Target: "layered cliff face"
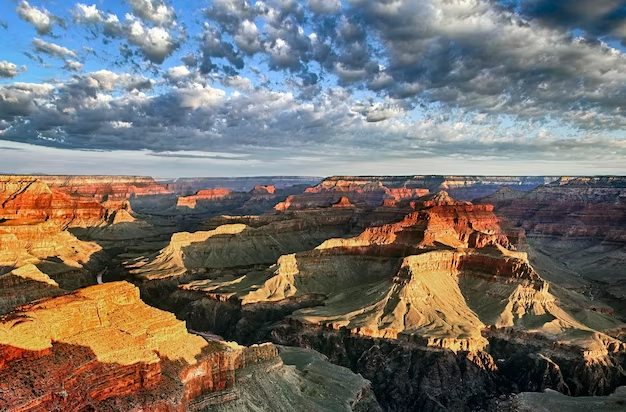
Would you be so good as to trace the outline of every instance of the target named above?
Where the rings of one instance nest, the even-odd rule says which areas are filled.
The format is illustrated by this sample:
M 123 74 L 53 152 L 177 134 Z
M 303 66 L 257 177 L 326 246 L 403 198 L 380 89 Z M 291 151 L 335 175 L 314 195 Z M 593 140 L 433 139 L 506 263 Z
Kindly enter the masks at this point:
M 38 176 L 37 179 L 46 184 L 52 188 L 56 188 L 66 193 L 93 198 L 99 202 L 110 200 L 128 199 L 136 196 L 155 195 L 164 195 L 170 193 L 164 185 L 156 183 L 152 177 L 132 176 Z
M 337 363 L 347 366 L 371 380 L 379 400 L 387 410 L 460 410 L 475 401 L 474 408 L 485 408 L 490 398 L 521 389 L 535 390 L 551 387 L 569 394 L 606 394 L 625 380 L 621 372 L 626 352 L 625 344 L 610 335 L 624 327 L 605 305 L 546 281 L 531 265 L 525 252 L 517 252 L 493 212 L 493 207 L 456 201 L 444 192 L 359 214 L 358 234 L 325 240 L 313 249 L 281 256 L 272 267 L 206 273 L 178 286 L 178 290 L 168 296 L 170 308 L 196 328 L 210 330 L 247 343 L 269 338 L 278 343 L 319 349 Z M 460 379 L 473 381 L 477 385 L 454 391 L 447 383 Z M 550 376 L 534 387 L 543 367 L 552 371 Z M 355 208 L 313 208 L 328 213 Z M 428 374 L 440 376 L 441 380 L 430 381 Z M 402 385 L 394 378 L 410 381 L 411 385 Z M 391 223 L 366 225 L 384 219 Z M 398 219 L 398 212 L 407 213 Z
M 587 281 L 562 263 L 586 262 L 589 273 L 609 262 L 619 279 L 620 227 L 607 234 L 606 229 L 618 220 L 623 198 L 620 179 L 564 179 L 529 192 L 504 189 L 490 197 L 497 206 L 459 201 L 440 189 L 470 195 L 508 182 L 524 189 L 542 179 L 409 176 L 405 177 L 332 177 L 263 215 L 250 212 L 270 209 L 288 194 L 261 181 L 239 193 L 204 187 L 181 196 L 165 195 L 130 197 L 110 196 L 102 203 L 104 225 L 71 232 L 94 239 L 106 249 L 103 264 L 91 274 L 84 268 L 102 257 L 96 244 L 80 241 L 53 223 L 14 218 L 1 222 L 0 265 L 0 311 L 17 310 L 0 319 L 0 334 L 16 344 L 0 348 L 0 400 L 4 400 L 10 377 L 20 376 L 11 400 L 28 402 L 28 410 L 116 410 L 317 411 L 322 410 L 377 411 L 424 411 L 497 410 L 497 403 L 512 393 L 552 388 L 568 395 L 605 395 L 626 382 L 626 349 L 622 340 L 626 327 L 596 288 L 570 290 L 561 286 Z M 77 272 L 92 283 L 105 265 L 118 278 L 124 277 L 138 284 L 144 300 L 185 320 L 192 330 L 206 332 L 204 341 L 187 333 L 183 323 L 136 300 L 137 290 L 127 284 L 111 283 L 75 292 Z M 268 342 L 319 350 L 336 366 L 309 350 L 283 349 L 277 358 L 274 345 L 246 347 L 224 343 L 218 335 L 246 344 Z M 502 227 L 509 206 L 518 228 Z M 170 234 L 191 221 L 201 231 Z M 81 196 L 64 192 L 48 187 L 48 191 L 75 199 Z M 32 303 L 37 298 L 64 295 Z M 597 258 L 600 249 L 607 261 Z M 113 267 L 122 260 L 125 268 Z
M 188 334 L 184 322 L 176 320 L 174 316 L 150 307 L 140 301 L 138 288 L 124 282 L 90 287 L 61 297 L 43 300 L 23 307 L 0 319 L 0 409 L 8 411 L 82 410 L 86 408 L 101 410 L 112 408 L 128 411 L 182 411 L 197 410 L 212 402 L 210 395 L 235 386 L 235 372 L 247 366 L 276 358 L 276 349 L 271 345 L 248 348 L 216 342 L 208 342 L 200 336 Z
M 268 365 L 267 363 L 247 368 L 238 372 L 236 376 L 237 383 L 233 391 L 224 391 L 237 398 L 229 402 L 217 403 L 208 407 L 207 411 L 224 412 L 257 412 L 261 411 L 308 412 L 333 411 L 342 412 L 383 412 L 372 391 L 370 382 L 346 368 L 332 364 L 322 355 L 315 351 L 291 347 L 279 347 L 280 359 Z
M 87 410 L 164 411 L 237 410 L 274 411 L 277 404 L 285 411 L 318 411 L 329 405 L 334 410 L 357 411 L 381 411 L 367 381 L 338 366 L 331 365 L 315 352 L 284 348 L 281 360 L 275 345 L 267 344 L 244 347 L 234 343 L 212 340 L 188 333 L 183 322 L 178 320 L 171 314 L 145 305 L 139 298 L 139 290 L 127 282 L 116 282 L 86 288 L 60 297 L 44 299 L 22 307 L 0 318 L 0 409 L 10 412 L 15 411 Z M 289 395 L 270 399 L 258 399 L 256 394 L 264 391 L 279 391 Z M 329 395 L 327 399 L 307 392 L 307 386 Z M 342 383 L 340 389 L 334 385 L 332 378 Z
M 468 201 L 480 197 L 487 196 L 493 193 L 499 188 L 505 186 L 515 187 L 517 190 L 526 191 L 554 181 L 559 177 L 541 176 L 466 176 L 440 175 L 418 176 L 334 176 L 326 178 L 319 186 L 331 187 L 337 185 L 344 187 L 353 183 L 372 185 L 380 184 L 393 192 L 400 193 L 407 193 L 407 189 L 412 190 L 426 188 L 431 192 L 446 191 L 456 199 Z
M 337 213 L 329 216 L 316 213 L 299 216 L 255 219 L 250 224 L 236 223 L 221 225 L 212 230 L 192 233 L 177 233 L 173 235 L 168 246 L 157 253 L 127 262 L 127 268 L 135 278 L 146 280 L 178 277 L 186 273 L 200 270 L 244 267 L 275 262 L 280 255 L 313 248 L 329 237 L 340 236 L 348 232 L 353 212 L 349 210 L 343 213 Z
M 76 283 L 73 288 L 86 285 L 88 281 L 89 275 L 84 269 L 84 264 L 89 261 L 94 254 L 102 249 L 95 243 L 81 241 L 67 231 L 61 230 L 54 222 L 23 224 L 13 221 L 6 221 L 0 224 L 0 267 L 17 268 L 29 264 L 36 264 L 49 275 L 55 277 L 57 281 L 63 283 L 67 282 L 67 286 Z
M 34 265 L 28 264 L 19 268 L 12 270 L 7 273 L 0 273 L 0 314 L 8 313 L 20 305 L 34 301 L 45 297 L 56 296 L 66 292 L 59 287 L 58 283 L 42 272 Z
M 356 178 L 358 179 L 338 180 L 325 180 L 316 186 L 306 189 L 305 194 L 289 196 L 284 202 L 276 204 L 275 209 L 279 211 L 305 209 L 313 207 L 327 207 L 340 202 L 343 198 L 352 203 L 361 203 L 371 207 L 376 207 L 381 205 L 386 201 L 398 201 L 408 199 L 418 198 L 428 194 L 430 190 L 423 188 L 389 188 L 385 186 L 379 181 L 375 181 Z
M 200 190 L 221 188 L 232 191 L 243 192 L 248 192 L 259 186 L 273 186 L 277 189 L 284 189 L 296 186 L 301 186 L 306 187 L 317 184 L 323 179 L 319 177 L 295 176 L 270 176 L 266 177 L 260 176 L 255 177 L 234 177 L 230 178 L 226 177 L 220 178 L 201 177 L 179 178 L 169 181 L 163 182 L 168 190 L 172 191 L 178 195 L 192 195 Z
M 101 224 L 105 220 L 106 209 L 92 198 L 74 196 L 52 189 L 42 181 L 31 177 L 0 176 L 0 221 L 4 220 L 51 221 L 55 222 L 61 226 L 93 226 Z
M 626 178 L 562 178 L 554 183 L 521 193 L 510 189 L 502 189 L 492 196 L 478 200 L 479 203 L 494 203 L 498 215 L 525 230 L 530 247 L 565 264 L 568 270 L 573 270 L 580 279 L 592 282 L 586 286 L 590 293 L 609 294 L 613 299 L 624 300 L 625 293 L 622 267 L 626 260 L 626 187 Z M 594 282 L 601 282 L 606 285 L 596 292 Z

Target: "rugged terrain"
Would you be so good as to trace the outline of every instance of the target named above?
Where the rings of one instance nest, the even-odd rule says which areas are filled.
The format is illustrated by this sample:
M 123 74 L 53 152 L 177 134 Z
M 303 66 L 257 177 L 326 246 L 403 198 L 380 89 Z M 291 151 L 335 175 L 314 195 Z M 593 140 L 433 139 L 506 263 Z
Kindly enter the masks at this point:
M 552 389 L 569 396 L 607 395 L 626 383 L 626 330 L 619 292 L 624 280 L 619 270 L 625 230 L 622 181 L 618 178 L 586 179 L 542 177 L 473 177 L 469 176 L 331 177 L 310 187 L 286 186 L 309 178 L 188 179 L 159 183 L 150 178 L 114 177 L 11 177 L 2 177 L 0 235 L 0 309 L 6 322 L 3 342 L 22 349 L 9 351 L 6 376 L 39 367 L 29 362 L 52 362 L 43 369 L 69 368 L 65 356 L 76 356 L 96 369 L 75 368 L 85 388 L 60 389 L 44 378 L 33 394 L 64 403 L 81 391 L 92 394 L 89 403 L 79 407 L 157 410 L 347 410 L 372 411 L 515 410 L 533 396 L 512 394 Z M 216 365 L 228 383 L 205 385 L 186 396 L 185 371 L 197 364 Z M 95 306 L 101 323 L 57 335 L 39 324 L 53 324 Z M 184 361 L 172 362 L 153 342 L 184 339 L 202 348 Z M 95 370 L 127 376 L 129 394 L 99 383 L 92 389 L 87 376 Z M 133 330 L 130 351 L 91 342 L 92 338 L 110 333 Z M 50 346 L 40 358 L 25 351 L 32 331 L 39 345 Z M 165 321 L 160 339 L 150 329 L 151 318 Z M 152 381 L 145 376 L 153 360 L 163 371 Z M 132 303 L 111 301 L 109 295 L 132 295 Z M 254 353 L 258 361 L 240 362 L 237 354 Z M 106 357 L 137 360 L 130 363 L 102 362 Z M 30 333 L 13 334 L 19 325 Z M 37 373 L 24 379 L 29 386 Z M 466 200 L 487 195 L 472 204 Z M 102 282 L 108 284 L 81 289 Z
M 245 347 L 232 343 L 207 340 L 201 336 L 188 333 L 184 323 L 170 314 L 148 306 L 139 299 L 139 290 L 127 282 L 115 282 L 86 288 L 60 297 L 44 299 L 22 307 L 0 319 L 0 409 L 8 411 L 96 410 L 151 411 L 241 410 L 238 405 L 249 403 L 259 386 L 246 381 L 267 381 L 247 376 L 259 374 L 277 381 L 275 387 L 290 392 L 305 405 L 319 402 L 316 397 L 300 390 L 310 378 L 293 367 L 285 366 L 273 344 Z M 342 388 L 333 388 L 330 383 L 318 385 L 334 394 L 335 410 L 344 405 L 376 404 L 367 381 L 326 362 L 318 354 L 308 371 L 328 370 L 329 374 L 345 374 L 352 380 Z M 303 356 L 297 351 L 288 351 L 289 357 Z
M 496 213 L 508 221 L 510 225 L 524 229 L 529 247 L 539 261 L 544 256 L 549 256 L 571 273 L 570 277 L 577 280 L 574 286 L 591 298 L 602 298 L 610 302 L 622 317 L 626 317 L 626 281 L 623 270 L 626 259 L 626 178 L 612 177 L 591 178 L 562 178 L 555 182 L 527 192 L 519 192 L 507 187 L 490 196 L 477 201 L 495 205 Z

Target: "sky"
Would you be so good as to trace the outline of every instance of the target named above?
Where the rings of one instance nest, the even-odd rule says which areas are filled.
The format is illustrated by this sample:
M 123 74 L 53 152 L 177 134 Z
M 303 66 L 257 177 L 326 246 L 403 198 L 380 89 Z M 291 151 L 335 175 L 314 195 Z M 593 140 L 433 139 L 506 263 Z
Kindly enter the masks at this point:
M 626 174 L 626 1 L 610 0 L 184 0 L 0 1 L 0 173 L 95 174 L 133 174 L 163 177 L 191 176 L 433 174 L 562 175 Z

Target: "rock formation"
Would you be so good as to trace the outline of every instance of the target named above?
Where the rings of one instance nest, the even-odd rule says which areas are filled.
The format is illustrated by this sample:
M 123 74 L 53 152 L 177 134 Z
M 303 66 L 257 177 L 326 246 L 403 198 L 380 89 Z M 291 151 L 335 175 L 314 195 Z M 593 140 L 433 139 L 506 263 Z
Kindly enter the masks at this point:
M 95 243 L 81 241 L 67 231 L 61 229 L 53 222 L 23 224 L 11 220 L 0 223 L 0 267 L 17 268 L 29 264 L 39 265 L 48 274 L 67 287 L 74 288 L 88 284 L 89 275 L 83 269 L 85 263 L 89 261 L 94 254 L 102 249 Z
M 365 211 L 353 208 L 329 208 L 337 211 L 346 210 L 361 221 L 358 235 L 328 238 L 315 248 L 281 256 L 274 265 L 264 270 L 258 268 L 196 273 L 165 299 L 170 308 L 196 328 L 210 330 L 246 343 L 270 338 L 278 343 L 311 347 L 321 351 L 335 362 L 350 367 L 372 381 L 378 398 L 389 410 L 410 410 L 419 405 L 425 410 L 437 410 L 445 405 L 452 410 L 460 410 L 473 389 L 451 392 L 440 381 L 432 391 L 426 386 L 405 387 L 398 396 L 386 397 L 385 392 L 399 390 L 389 383 L 394 373 L 404 376 L 397 362 L 406 357 L 418 359 L 412 367 L 426 371 L 431 367 L 440 368 L 449 380 L 462 369 L 466 379 L 474 379 L 484 401 L 498 394 L 498 387 L 525 388 L 537 378 L 516 374 L 520 369 L 532 375 L 547 364 L 562 371 L 532 390 L 553 387 L 569 394 L 607 394 L 623 380 L 620 369 L 626 353 L 626 345 L 608 334 L 625 326 L 609 312 L 599 312 L 590 299 L 547 282 L 531 265 L 525 252 L 516 251 L 490 206 L 456 201 L 443 192 L 402 202 L 390 209 L 384 206 Z M 211 251 L 203 267 L 219 261 L 220 252 Z M 429 362 L 423 351 L 443 351 Z M 532 342 L 530 349 L 522 350 L 517 341 Z M 324 212 L 327 208 L 312 208 L 297 213 Z M 376 365 L 382 365 L 390 372 L 379 376 Z M 381 219 L 387 219 L 392 223 L 372 224 Z M 410 380 L 426 378 L 421 373 Z M 405 213 L 404 218 L 397 219 L 399 212 Z M 198 248 L 207 247 L 199 241 Z
M 219 189 L 210 189 L 202 190 L 198 191 L 195 195 L 185 196 L 179 196 L 176 207 L 178 208 L 185 207 L 192 209 L 195 209 L 198 202 L 207 201 L 223 200 L 227 199 L 231 199 L 236 196 L 232 191 L 225 189 L 217 188 Z
M 326 178 L 318 187 L 324 187 L 329 188 L 334 186 L 345 187 L 356 184 L 374 186 L 379 184 L 399 194 L 404 192 L 406 198 L 407 191 L 422 188 L 427 189 L 431 192 L 446 191 L 456 199 L 467 201 L 492 194 L 499 188 L 505 186 L 515 187 L 517 190 L 526 191 L 554 181 L 559 177 L 541 176 L 476 176 L 432 175 L 430 176 L 334 176 Z M 411 197 L 417 197 L 414 193 Z
M 575 272 L 577 277 L 587 284 L 588 293 L 604 295 L 617 302 L 617 308 L 626 303 L 626 290 L 623 283 L 622 267 L 626 260 L 626 179 L 614 177 L 598 178 L 563 178 L 551 184 L 545 185 L 528 192 L 518 192 L 505 187 L 491 196 L 476 200 L 481 203 L 490 203 L 495 205 L 496 213 L 513 225 L 524 229 L 530 247 L 556 260 Z M 602 288 L 594 287 L 594 282 L 602 282 Z
M 323 179 L 319 177 L 293 176 L 269 176 L 267 177 L 259 176 L 257 177 L 227 177 L 217 178 L 203 177 L 179 178 L 165 182 L 167 190 L 171 190 L 178 195 L 191 195 L 198 192 L 199 190 L 221 188 L 233 191 L 242 192 L 248 192 L 259 186 L 273 186 L 277 189 L 284 189 L 296 186 L 302 186 L 307 187 L 318 183 Z
M 52 221 L 62 226 L 94 226 L 102 223 L 105 217 L 106 209 L 93 199 L 71 195 L 51 189 L 43 182 L 32 177 L 0 176 L 0 220 L 19 219 L 33 221 Z
M 394 200 L 396 201 L 421 197 L 429 193 L 429 189 L 419 188 L 389 188 L 385 186 L 379 181 L 357 178 L 346 180 L 335 180 L 329 179 L 325 180 L 318 185 L 307 189 L 302 195 L 289 196 L 285 201 L 276 205 L 275 209 L 279 211 L 298 209 L 304 209 L 314 207 L 326 207 L 338 203 L 343 198 L 352 203 L 364 203 L 371 207 L 375 207 L 381 205 L 387 200 Z
M 177 233 L 173 235 L 168 246 L 155 254 L 128 262 L 127 268 L 136 278 L 145 280 L 176 277 L 194 270 L 232 268 L 262 264 L 270 264 L 283 254 L 312 248 L 328 238 L 345 234 L 350 228 L 351 210 L 346 213 L 339 213 L 328 216 L 321 215 L 317 216 L 306 215 L 275 219 L 271 218 L 256 220 L 254 226 L 236 222 L 219 226 L 214 230 L 191 233 Z
M 34 301 L 41 298 L 55 296 L 64 293 L 64 290 L 59 287 L 58 283 L 45 274 L 40 271 L 35 265 L 28 264 L 0 275 L 0 314 L 8 313 L 20 305 Z
M 428 411 L 495 410 L 516 404 L 512 393 L 553 389 L 570 396 L 607 395 L 626 382 L 626 332 L 618 296 L 624 285 L 620 270 L 624 261 L 624 180 L 617 178 L 537 178 L 446 176 L 365 177 L 336 176 L 308 189 L 280 187 L 290 179 L 189 179 L 174 183 L 162 194 L 140 179 L 119 189 L 115 179 L 89 188 L 87 177 L 68 183 L 21 178 L 7 181 L 0 205 L 10 205 L 0 223 L 0 312 L 11 312 L 0 319 L 0 403 L 0 410 L 26 404 L 25 410 L 112 410 L 319 411 Z M 115 282 L 71 292 L 92 282 L 101 281 L 124 278 L 136 283 L 145 301 L 171 314 L 144 305 L 131 284 Z M 246 347 L 224 343 L 220 336 L 248 345 L 266 342 L 309 349 L 281 348 L 279 358 L 273 345 Z M 88 200 L 101 209 L 95 226 L 80 210 Z M 473 204 L 465 200 L 476 194 L 491 196 Z M 194 336 L 176 318 L 186 321 Z M 20 384 L 7 384 L 17 375 Z
M 152 177 L 132 176 L 37 176 L 38 180 L 46 184 L 52 188 L 57 188 L 61 191 L 71 194 L 93 198 L 99 202 L 110 200 L 115 200 L 126 199 L 137 196 L 154 195 L 162 195 L 170 193 L 165 186 L 156 183 Z
M 197 411 L 216 408 L 220 410 L 239 410 L 254 399 L 254 392 L 262 389 L 261 385 L 289 392 L 298 396 L 276 400 L 291 402 L 285 410 L 317 410 L 312 407 L 334 402 L 338 406 L 368 404 L 376 408 L 377 404 L 369 389 L 369 382 L 339 367 L 327 365 L 317 354 L 318 360 L 309 362 L 306 372 L 340 374 L 345 389 L 338 389 L 329 382 L 325 384 L 310 382 L 334 395 L 334 399 L 323 400 L 305 393 L 296 383 L 307 384 L 307 375 L 284 365 L 272 344 L 243 347 L 235 343 L 206 340 L 202 337 L 188 333 L 183 322 L 176 319 L 173 315 L 145 305 L 139 298 L 139 290 L 127 282 L 116 282 L 86 288 L 60 297 L 44 299 L 23 307 L 0 318 L 0 409 L 7 411 L 96 410 L 149 411 Z M 304 353 L 287 350 L 287 357 L 297 364 L 302 364 Z M 299 409 L 300 403 L 311 408 Z M 274 410 L 268 401 L 267 411 Z M 263 376 L 249 377 L 250 373 Z M 355 410 L 346 406 L 345 411 Z

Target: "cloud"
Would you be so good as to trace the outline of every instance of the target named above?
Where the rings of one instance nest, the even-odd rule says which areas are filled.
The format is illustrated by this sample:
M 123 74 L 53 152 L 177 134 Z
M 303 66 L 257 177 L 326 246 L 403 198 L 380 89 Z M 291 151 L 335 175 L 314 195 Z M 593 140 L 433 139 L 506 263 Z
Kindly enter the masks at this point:
M 142 51 L 146 58 L 155 63 L 160 64 L 179 46 L 176 40 L 173 39 L 168 31 L 160 27 L 149 28 L 144 26 L 142 22 L 127 15 L 127 20 L 124 27 L 124 32 L 129 43 L 138 46 Z
M 37 113 L 39 107 L 37 101 L 46 97 L 50 98 L 50 93 L 56 88 L 52 85 L 48 84 L 18 83 L 5 86 L 0 86 L 0 119 L 5 121 L 6 129 L 15 124 L 11 123 L 16 120 L 16 118 Z
M 64 65 L 63 68 L 64 70 L 73 71 L 80 71 L 83 69 L 84 65 L 81 63 L 77 61 L 71 60 L 66 60 Z
M 334 14 L 340 11 L 342 6 L 340 0 L 309 0 L 308 3 L 310 8 L 314 13 L 323 14 Z
M 581 29 L 593 36 L 607 36 L 626 41 L 626 3 L 622 0 L 581 0 L 570 2 L 555 0 L 522 0 L 516 5 L 521 14 L 529 18 L 538 19 L 551 26 L 569 29 Z
M 175 21 L 176 17 L 174 9 L 166 4 L 161 0 L 127 0 L 132 10 L 133 14 L 145 20 L 147 20 L 158 26 L 171 24 Z
M 183 78 L 186 78 L 191 75 L 191 73 L 188 68 L 189 67 L 182 65 L 184 66 L 178 66 L 172 67 L 168 69 L 165 75 L 166 78 L 173 81 L 176 81 Z
M 523 128 L 512 122 L 505 128 L 483 116 L 473 119 L 461 110 L 443 111 L 434 109 L 423 112 L 419 118 L 410 118 L 401 101 L 368 102 L 356 101 L 345 88 L 333 88 L 322 92 L 310 101 L 302 101 L 289 92 L 278 92 L 261 89 L 248 89 L 245 94 L 234 92 L 229 94 L 215 87 L 189 82 L 149 95 L 138 89 L 138 84 L 155 82 L 130 74 L 102 71 L 74 76 L 69 83 L 53 85 L 25 85 L 0 88 L 0 116 L 4 125 L 0 130 L 0 139 L 67 148 L 113 150 L 148 150 L 157 153 L 167 152 L 166 157 L 184 157 L 190 153 L 195 157 L 217 152 L 231 153 L 261 162 L 306 157 L 322 156 L 327 162 L 378 162 L 395 159 L 447 158 L 464 159 L 491 157 L 495 159 L 567 160 L 572 161 L 610 159 L 616 160 L 626 156 L 626 140 L 609 138 L 601 133 L 584 133 L 574 137 L 551 132 L 564 127 L 561 123 L 547 128 L 530 124 Z M 232 78 L 233 84 L 245 82 L 240 78 Z
M 0 78 L 10 78 L 15 77 L 18 73 L 19 71 L 17 65 L 14 64 L 6 61 L 0 61 Z
M 83 73 L 83 55 L 36 38 L 36 51 L 63 59 L 67 72 L 55 84 L 35 92 L 35 86 L 0 87 L 0 138 L 74 149 L 145 150 L 161 153 L 220 151 L 246 155 L 261 162 L 271 159 L 320 158 L 342 161 L 377 162 L 394 159 L 456 158 L 539 159 L 598 160 L 605 156 L 616 162 L 626 157 L 624 102 L 626 98 L 626 55 L 617 42 L 621 28 L 614 1 L 578 1 L 558 16 L 549 11 L 563 6 L 546 0 L 526 0 L 504 8 L 504 1 L 486 0 L 345 0 L 275 0 L 253 2 L 245 0 L 215 0 L 192 20 L 177 22 L 173 7 L 163 1 L 127 0 L 133 13 L 119 16 L 81 3 L 73 9 L 75 22 L 90 35 L 111 45 L 86 58 L 102 60 L 110 70 Z M 172 55 L 176 63 L 158 66 Z
M 89 6 L 79 3 L 73 11 L 74 19 L 77 23 L 89 26 L 96 30 L 101 31 L 103 35 L 113 38 L 123 39 L 133 46 L 137 46 L 145 58 L 155 64 L 162 64 L 175 50 L 179 48 L 184 34 L 179 33 L 177 37 L 173 36 L 169 29 L 158 26 L 154 27 L 149 27 L 133 14 L 126 14 L 124 21 L 120 22 L 117 15 L 101 11 L 94 5 Z M 164 19 L 167 13 L 163 14 L 161 6 L 154 6 L 152 2 L 133 0 L 130 5 L 136 4 L 139 10 L 147 11 L 146 4 L 150 4 L 161 14 L 151 15 L 150 21 L 168 23 Z
M 65 24 L 62 19 L 52 14 L 44 8 L 39 8 L 32 6 L 27 1 L 21 1 L 16 8 L 16 12 L 21 19 L 30 23 L 34 26 L 39 35 L 46 35 L 50 33 L 54 25 L 57 25 L 65 29 Z
M 48 42 L 38 38 L 34 38 L 32 43 L 35 51 L 37 52 L 46 54 L 52 57 L 56 57 L 62 59 L 66 57 L 71 57 L 75 58 L 77 57 L 75 53 L 67 48 L 54 43 Z

